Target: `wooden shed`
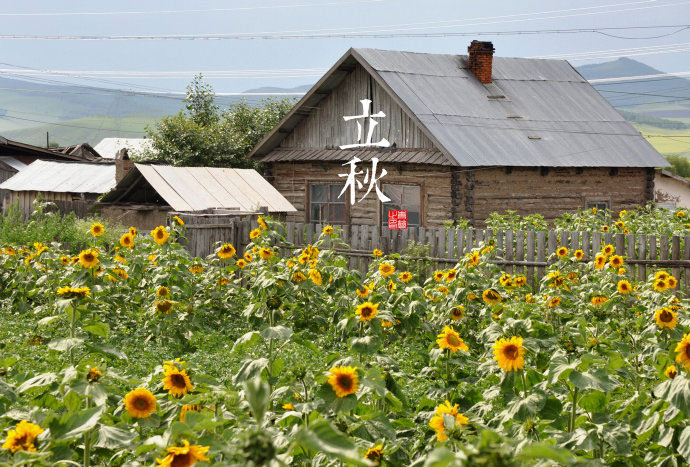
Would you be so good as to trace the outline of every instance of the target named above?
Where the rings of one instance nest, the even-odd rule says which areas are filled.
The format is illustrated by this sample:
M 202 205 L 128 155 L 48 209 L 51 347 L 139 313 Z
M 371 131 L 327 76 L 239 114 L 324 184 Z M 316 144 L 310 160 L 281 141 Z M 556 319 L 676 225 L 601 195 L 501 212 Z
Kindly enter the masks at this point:
M 654 199 L 654 168 L 669 164 L 567 61 L 495 57 L 492 43 L 473 41 L 466 55 L 448 55 L 350 48 L 249 155 L 263 162 L 267 179 L 298 209 L 288 217 L 289 221 L 319 223 L 385 225 L 389 209 L 407 210 L 409 226 L 437 226 L 449 220 L 465 219 L 480 227 L 492 212 L 513 209 L 521 214 L 540 213 L 551 220 L 565 211 L 594 206 L 619 211 Z M 378 159 L 377 178 L 383 168 L 387 173 L 379 182 L 380 189 L 391 201 L 382 204 L 374 193 L 359 201 L 368 188 L 363 171 L 373 171 L 371 160 Z M 362 171 L 355 204 L 342 194 L 351 160 L 359 158 L 357 169 Z
M 103 196 L 96 207 L 104 217 L 111 218 L 124 224 L 133 225 L 140 228 L 152 228 L 165 223 L 169 212 L 181 212 L 193 214 L 210 214 L 214 212 L 223 216 L 244 214 L 263 211 L 277 215 L 283 215 L 295 212 L 295 208 L 267 181 L 254 169 L 242 169 L 199 167 L 177 167 L 161 165 L 134 164 L 126 160 L 117 159 L 119 183 L 109 192 Z

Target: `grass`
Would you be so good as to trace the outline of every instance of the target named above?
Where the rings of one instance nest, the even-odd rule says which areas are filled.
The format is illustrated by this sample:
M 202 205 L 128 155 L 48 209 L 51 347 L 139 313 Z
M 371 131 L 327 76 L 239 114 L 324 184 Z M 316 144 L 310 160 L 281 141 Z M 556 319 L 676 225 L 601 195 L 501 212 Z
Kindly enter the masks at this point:
M 634 124 L 635 128 L 644 135 L 663 135 L 663 137 L 651 137 L 645 136 L 652 146 L 663 155 L 690 155 L 690 129 L 678 130 L 671 130 L 645 125 Z

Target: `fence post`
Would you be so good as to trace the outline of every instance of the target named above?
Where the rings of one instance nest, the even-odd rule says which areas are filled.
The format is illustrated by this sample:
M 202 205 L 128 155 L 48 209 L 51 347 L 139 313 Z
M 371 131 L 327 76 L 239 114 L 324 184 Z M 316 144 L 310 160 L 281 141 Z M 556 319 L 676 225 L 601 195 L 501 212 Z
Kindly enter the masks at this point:
M 527 262 L 533 262 L 535 258 L 535 231 L 529 230 L 527 233 Z M 527 268 L 527 274 L 528 284 L 533 285 L 535 268 L 534 265 L 529 265 Z

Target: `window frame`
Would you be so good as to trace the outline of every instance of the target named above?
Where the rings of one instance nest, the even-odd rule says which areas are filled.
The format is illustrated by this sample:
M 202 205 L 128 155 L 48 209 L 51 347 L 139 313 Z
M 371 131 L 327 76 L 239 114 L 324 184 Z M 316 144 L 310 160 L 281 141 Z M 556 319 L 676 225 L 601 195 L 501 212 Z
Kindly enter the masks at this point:
M 345 207 L 345 218 L 342 223 L 338 223 L 330 221 L 315 220 L 311 219 L 311 190 L 313 185 L 324 185 L 329 186 L 329 193 L 330 191 L 330 186 L 336 185 L 342 188 L 345 184 L 340 180 L 335 180 L 328 179 L 324 180 L 313 180 L 307 181 L 305 197 L 305 222 L 314 224 L 323 223 L 329 223 L 335 225 L 350 225 L 350 206 L 346 199 L 344 199 L 343 203 Z M 330 201 L 326 204 L 337 204 Z
M 419 220 L 419 225 L 410 226 L 408 223 L 408 228 L 415 227 L 415 228 L 424 227 L 426 219 L 425 210 L 425 188 L 423 183 L 407 182 L 383 182 L 381 185 L 381 190 L 385 192 L 384 186 L 389 185 L 415 187 L 419 187 L 419 197 L 420 195 L 419 206 L 420 211 Z M 387 229 L 388 221 L 386 217 L 384 220 L 385 203 L 380 203 L 380 207 L 378 211 L 379 215 L 379 226 L 382 230 L 385 226 Z
M 602 209 L 598 206 L 590 206 L 593 204 L 595 205 L 598 204 L 604 204 L 606 205 L 605 209 L 611 210 L 611 198 L 594 198 L 588 199 L 588 197 L 585 201 L 584 206 L 585 210 L 593 209 L 591 208 L 596 207 L 598 211 Z

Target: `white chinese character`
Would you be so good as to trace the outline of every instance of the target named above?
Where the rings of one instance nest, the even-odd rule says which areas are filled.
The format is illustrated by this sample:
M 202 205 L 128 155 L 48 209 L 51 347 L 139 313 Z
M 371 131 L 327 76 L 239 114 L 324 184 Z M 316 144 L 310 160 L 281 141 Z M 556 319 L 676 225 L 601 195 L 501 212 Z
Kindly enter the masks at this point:
M 366 139 L 364 143 L 361 143 L 363 135 L 363 123 L 359 121 L 356 122 L 358 131 L 357 142 L 358 143 L 339 146 L 340 149 L 346 149 L 366 147 L 390 147 L 390 144 L 388 140 L 384 138 L 377 142 L 372 142 L 373 133 L 375 128 L 379 123 L 372 118 L 383 118 L 386 116 L 384 112 L 380 111 L 372 115 L 370 113 L 371 105 L 372 101 L 368 99 L 360 100 L 363 110 L 362 115 L 348 116 L 343 117 L 345 121 L 356 120 L 368 121 L 368 129 Z
M 376 177 L 376 170 L 378 162 L 378 158 L 372 158 L 372 175 L 370 179 L 369 174 L 369 168 L 366 171 L 363 183 L 357 179 L 357 175 L 365 173 L 357 170 L 356 164 L 362 160 L 355 157 L 344 165 L 350 165 L 350 172 L 347 174 L 339 174 L 339 177 L 347 177 L 346 182 L 344 187 L 337 198 L 340 198 L 349 187 L 350 195 L 350 203 L 352 206 L 355 202 L 355 191 L 362 188 L 364 184 L 369 183 L 368 190 L 359 201 L 360 202 L 374 189 L 380 201 L 385 203 L 391 200 L 379 189 L 378 181 L 384 177 L 388 172 L 383 168 L 379 177 Z

